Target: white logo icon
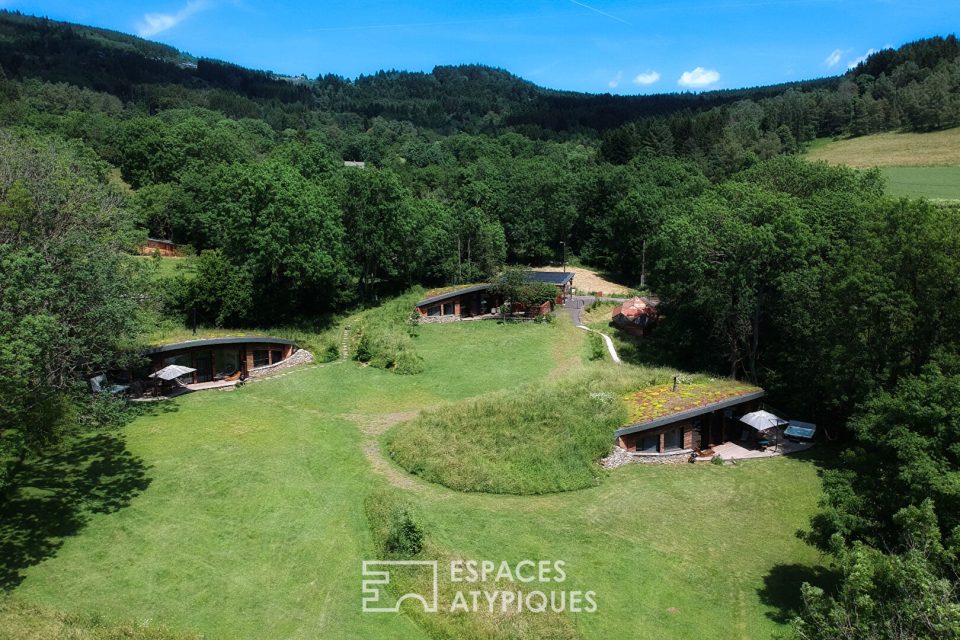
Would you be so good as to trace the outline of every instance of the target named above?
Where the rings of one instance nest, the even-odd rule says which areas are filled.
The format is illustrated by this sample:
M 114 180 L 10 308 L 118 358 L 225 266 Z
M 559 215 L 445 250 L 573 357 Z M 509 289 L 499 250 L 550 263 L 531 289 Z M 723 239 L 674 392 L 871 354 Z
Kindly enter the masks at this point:
M 362 582 L 362 611 L 378 613 L 396 613 L 400 611 L 401 604 L 408 599 L 421 601 L 425 613 L 436 613 L 438 609 L 438 565 L 436 560 L 364 560 L 362 564 L 362 574 L 364 578 Z M 394 606 L 376 606 L 383 604 L 381 597 L 385 592 L 383 588 L 391 582 L 391 576 L 389 567 L 406 566 L 421 567 L 424 573 L 429 571 L 432 579 L 432 593 L 428 595 L 411 592 L 398 597 Z

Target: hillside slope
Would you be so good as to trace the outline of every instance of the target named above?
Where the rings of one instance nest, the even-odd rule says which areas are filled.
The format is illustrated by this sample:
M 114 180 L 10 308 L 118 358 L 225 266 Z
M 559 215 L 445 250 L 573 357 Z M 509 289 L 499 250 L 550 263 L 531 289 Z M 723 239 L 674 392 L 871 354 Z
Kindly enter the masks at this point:
M 810 160 L 822 160 L 835 164 L 842 164 L 856 168 L 879 167 L 906 167 L 951 166 L 960 165 L 960 127 L 946 130 L 926 133 L 883 133 L 835 141 L 813 148 L 807 155 Z
M 840 140 L 815 145 L 807 154 L 808 159 L 861 168 L 879 167 L 887 182 L 887 193 L 897 196 L 919 196 L 942 200 L 960 200 L 960 127 L 928 133 L 884 133 Z
M 118 96 L 125 101 L 151 101 L 151 111 L 169 107 L 171 99 L 184 100 L 184 94 L 171 92 L 172 85 L 192 91 L 224 91 L 235 95 L 217 103 L 229 116 L 242 117 L 253 115 L 249 105 L 236 105 L 237 96 L 262 104 L 273 101 L 329 112 L 406 121 L 447 134 L 454 131 L 488 132 L 510 127 L 541 129 L 554 132 L 609 129 L 643 117 L 688 110 L 703 110 L 744 99 L 757 100 L 780 94 L 789 89 L 831 88 L 837 81 L 836 77 L 764 87 L 698 93 L 678 93 L 643 96 L 601 95 L 556 91 L 540 87 L 504 70 L 481 65 L 436 66 L 430 73 L 387 70 L 352 79 L 324 73 L 313 79 L 287 77 L 203 58 L 198 59 L 175 48 L 117 32 L 0 10 L 0 77 L 64 82 Z

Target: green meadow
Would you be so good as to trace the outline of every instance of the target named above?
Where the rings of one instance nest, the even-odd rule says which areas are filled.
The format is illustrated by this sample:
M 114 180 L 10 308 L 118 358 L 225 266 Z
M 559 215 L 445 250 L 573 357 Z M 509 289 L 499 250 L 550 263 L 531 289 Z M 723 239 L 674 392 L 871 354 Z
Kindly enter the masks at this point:
M 887 193 L 897 196 L 926 197 L 931 199 L 948 200 L 960 200 L 960 166 L 946 166 L 912 167 L 883 167 L 881 170 L 887 181 Z
M 586 362 L 583 335 L 564 320 L 554 324 L 476 322 L 419 327 L 413 340 L 426 368 L 419 375 L 400 375 L 347 361 L 309 366 L 235 390 L 195 393 L 158 406 L 116 434 L 74 444 L 76 451 L 32 463 L 33 486 L 15 497 L 4 516 L 36 527 L 27 538 L 2 539 L 6 549 L 24 552 L 8 581 L 14 605 L 0 606 L 0 637 L 45 637 L 38 629 L 51 621 L 31 612 L 34 605 L 66 616 L 95 611 L 98 620 L 218 638 L 303 638 L 412 639 L 450 636 L 490 637 L 490 627 L 440 614 L 364 614 L 360 606 L 361 560 L 377 557 L 363 503 L 370 493 L 390 487 L 412 505 L 432 549 L 448 557 L 500 560 L 564 560 L 568 576 L 564 588 L 595 591 L 598 611 L 563 615 L 565 633 L 581 638 L 770 638 L 796 610 L 799 594 L 783 586 L 824 573 L 817 553 L 794 536 L 814 512 L 821 492 L 816 457 L 764 460 L 730 466 L 634 465 L 609 472 L 592 469 L 587 489 L 531 496 L 464 493 L 411 475 L 390 460 L 384 442 L 403 436 L 406 423 L 422 410 L 460 412 L 471 398 L 553 379 L 573 371 L 602 376 L 612 364 Z M 82 478 L 94 475 L 125 498 L 114 503 L 93 491 L 76 497 L 74 527 L 30 518 L 30 509 L 64 487 L 63 464 L 83 458 Z M 552 637 L 548 622 L 514 628 L 516 638 Z M 556 454 L 538 433 L 536 454 L 548 458 Z
M 835 140 L 823 138 L 812 141 L 807 147 L 806 155 L 809 160 L 822 160 L 832 164 L 843 164 L 858 168 L 868 168 L 879 167 L 887 183 L 887 194 L 895 196 L 924 197 L 939 200 L 960 200 L 960 127 L 938 131 L 922 133 L 899 133 L 887 132 Z

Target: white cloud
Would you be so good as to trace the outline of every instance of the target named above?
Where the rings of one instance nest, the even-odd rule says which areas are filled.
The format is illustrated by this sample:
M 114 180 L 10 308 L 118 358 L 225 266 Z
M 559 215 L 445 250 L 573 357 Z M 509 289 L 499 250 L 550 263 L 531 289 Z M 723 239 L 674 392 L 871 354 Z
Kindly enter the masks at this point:
M 142 37 L 149 37 L 170 29 L 196 13 L 209 8 L 209 2 L 206 0 L 189 0 L 185 6 L 177 12 L 173 14 L 155 13 L 148 13 L 144 15 L 143 19 L 137 26 L 138 35 Z
M 689 88 L 702 88 L 717 83 L 720 79 L 720 74 L 715 70 L 709 70 L 702 67 L 697 67 L 691 71 L 684 71 L 678 81 L 678 85 Z
M 824 62 L 827 67 L 832 67 L 836 66 L 840 62 L 843 52 L 841 49 L 836 49 L 827 56 Z
M 618 71 L 615 77 L 608 82 L 608 87 L 612 89 L 617 87 L 622 79 L 623 75 L 623 71 Z
M 853 69 L 861 63 L 865 61 L 870 55 L 878 51 L 870 47 L 865 54 L 859 57 L 848 62 L 847 67 L 849 69 Z
M 661 77 L 660 73 L 652 70 L 648 70 L 635 76 L 632 81 L 634 84 L 641 85 L 650 85 L 657 82 Z

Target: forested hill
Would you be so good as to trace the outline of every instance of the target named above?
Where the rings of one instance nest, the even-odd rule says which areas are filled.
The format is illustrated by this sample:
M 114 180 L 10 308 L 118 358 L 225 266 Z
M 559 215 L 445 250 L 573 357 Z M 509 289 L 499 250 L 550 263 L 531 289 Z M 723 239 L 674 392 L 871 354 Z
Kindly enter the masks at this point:
M 597 95 L 544 89 L 502 70 L 479 65 L 439 66 L 429 73 L 385 71 L 351 80 L 327 73 L 314 79 L 280 76 L 207 59 L 197 59 L 174 48 L 117 32 L 0 11 L 0 66 L 10 79 L 36 78 L 51 82 L 65 82 L 143 104 L 150 111 L 189 104 L 214 107 L 233 117 L 259 117 L 273 102 L 299 108 L 401 120 L 440 132 L 496 132 L 511 127 L 540 137 L 556 133 L 602 131 L 642 117 L 688 110 L 701 110 L 743 99 L 760 99 L 779 94 L 788 89 L 830 89 L 836 85 L 837 77 L 759 88 L 690 94 L 680 93 L 645 96 Z

